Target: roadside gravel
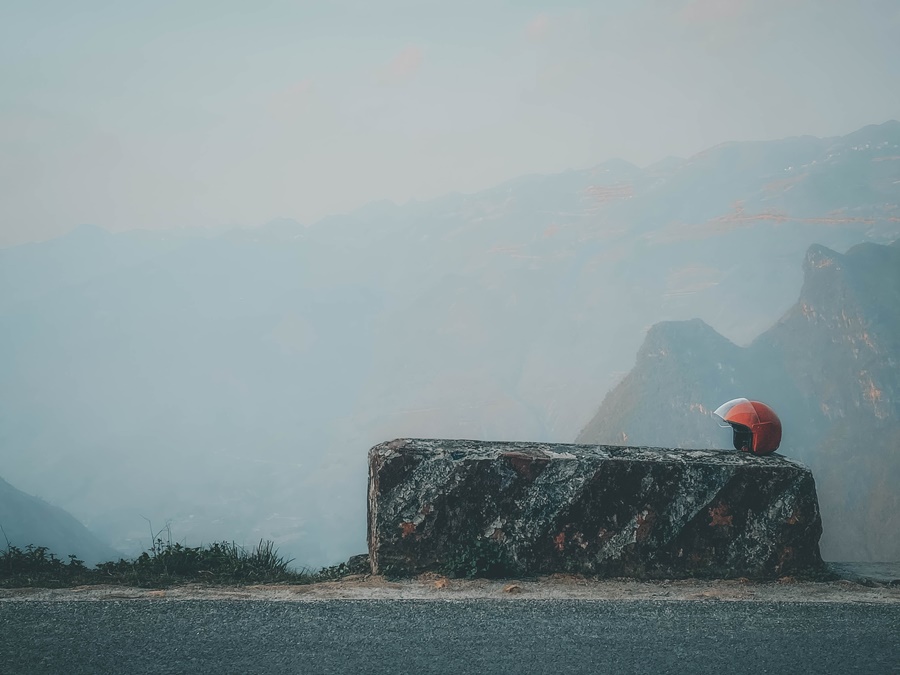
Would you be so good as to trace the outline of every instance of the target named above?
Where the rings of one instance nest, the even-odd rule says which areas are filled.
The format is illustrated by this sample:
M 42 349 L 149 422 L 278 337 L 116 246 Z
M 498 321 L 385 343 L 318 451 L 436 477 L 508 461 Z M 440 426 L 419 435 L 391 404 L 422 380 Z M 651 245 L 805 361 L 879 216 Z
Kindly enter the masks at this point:
M 243 600 L 285 602 L 311 602 L 337 600 L 436 600 L 459 601 L 482 599 L 581 600 L 643 600 L 690 601 L 705 600 L 758 602 L 823 603 L 866 603 L 889 604 L 900 603 L 900 585 L 865 585 L 846 580 L 829 582 L 802 582 L 787 578 L 774 582 L 756 582 L 736 580 L 691 580 L 644 582 L 629 580 L 596 580 L 560 575 L 530 580 L 458 580 L 432 575 L 424 575 L 414 580 L 394 581 L 366 575 L 307 585 L 269 585 L 229 587 L 192 584 L 164 589 L 145 589 L 116 586 L 85 586 L 61 589 L 0 589 L 0 601 L 81 601 L 162 599 L 175 600 Z

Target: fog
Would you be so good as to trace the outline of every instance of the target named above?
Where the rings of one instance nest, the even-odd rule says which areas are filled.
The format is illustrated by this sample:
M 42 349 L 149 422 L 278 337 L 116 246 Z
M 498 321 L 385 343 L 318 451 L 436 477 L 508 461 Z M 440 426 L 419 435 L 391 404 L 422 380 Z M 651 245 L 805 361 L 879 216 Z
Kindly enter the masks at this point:
M 900 116 L 900 8 L 891 0 L 752 0 L 614 0 L 595 2 L 351 0 L 323 3 L 278 0 L 253 7 L 234 1 L 127 3 L 39 1 L 5 6 L 0 28 L 0 245 L 44 240 L 87 222 L 115 231 L 145 228 L 256 226 L 279 217 L 307 223 L 384 199 L 399 203 L 485 189 L 517 176 L 588 167 L 617 156 L 644 167 L 668 156 L 687 157 L 724 141 L 772 139 L 807 134 L 830 137 Z
M 389 438 L 418 436 L 573 441 L 608 392 L 630 369 L 647 328 L 659 321 L 700 317 L 737 344 L 748 344 L 798 300 L 805 250 L 815 242 L 843 251 L 861 241 L 889 242 L 900 236 L 900 125 L 883 121 L 900 117 L 900 15 L 892 2 L 838 3 L 696 0 L 682 3 L 421 3 L 274 3 L 251 11 L 235 3 L 130 5 L 38 3 L 3 11 L 0 108 L 0 341 L 0 477 L 65 509 L 126 555 L 148 546 L 150 526 L 188 542 L 273 540 L 301 566 L 335 563 L 365 549 L 366 450 Z

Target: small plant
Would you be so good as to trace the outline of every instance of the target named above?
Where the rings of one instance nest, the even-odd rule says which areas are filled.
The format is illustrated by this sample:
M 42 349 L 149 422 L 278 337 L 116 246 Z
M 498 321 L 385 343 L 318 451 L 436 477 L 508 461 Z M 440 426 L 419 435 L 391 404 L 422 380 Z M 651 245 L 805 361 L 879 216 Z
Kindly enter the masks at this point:
M 361 576 L 368 575 L 371 571 L 368 554 L 352 556 L 348 561 L 332 566 L 324 567 L 315 574 L 316 581 L 330 581 L 343 579 L 349 576 Z
M 341 579 L 352 574 L 347 565 L 348 564 L 342 562 L 337 565 L 325 567 L 316 572 L 315 576 L 317 581 L 333 581 Z

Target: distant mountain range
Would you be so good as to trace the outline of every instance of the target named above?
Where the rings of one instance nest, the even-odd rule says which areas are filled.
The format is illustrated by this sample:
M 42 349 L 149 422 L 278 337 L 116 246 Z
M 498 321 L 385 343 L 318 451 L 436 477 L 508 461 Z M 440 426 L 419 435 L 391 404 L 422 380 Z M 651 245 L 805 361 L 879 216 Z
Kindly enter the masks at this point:
M 711 413 L 719 404 L 741 395 L 769 403 L 779 413 L 785 429 L 780 453 L 808 462 L 816 478 L 824 525 L 823 555 L 833 560 L 900 560 L 900 316 L 900 240 L 890 246 L 862 243 L 843 255 L 818 245 L 809 248 L 804 266 L 805 280 L 798 302 L 773 326 L 744 349 L 733 344 L 700 320 L 662 323 L 651 328 L 639 352 L 636 366 L 620 384 L 607 395 L 597 413 L 579 435 L 578 442 L 646 444 L 685 447 L 730 447 L 730 431 L 719 428 Z
M 333 562 L 365 548 L 365 450 L 398 435 L 569 441 L 588 420 L 605 393 L 628 372 L 647 329 L 660 321 L 700 318 L 732 341 L 745 345 L 789 309 L 802 284 L 801 262 L 813 242 L 841 251 L 861 242 L 886 243 L 900 237 L 900 122 L 888 122 L 839 138 L 803 138 L 722 145 L 685 160 L 671 159 L 643 169 L 620 160 L 556 175 L 523 177 L 482 192 L 398 205 L 379 203 L 307 226 L 288 221 L 221 233 L 182 231 L 109 233 L 84 226 L 57 240 L 0 250 L 0 455 L 6 476 L 26 491 L 48 495 L 125 552 L 147 545 L 143 516 L 161 524 L 171 519 L 174 537 L 191 541 L 272 539 L 300 563 L 313 566 Z
M 29 545 L 43 546 L 66 562 L 68 555 L 73 554 L 90 565 L 105 561 L 116 560 L 122 556 L 110 547 L 102 542 L 71 515 L 60 508 L 18 490 L 0 478 L 0 526 L 3 537 L 0 541 L 0 549 L 5 551 L 7 546 L 16 546 L 23 550 Z

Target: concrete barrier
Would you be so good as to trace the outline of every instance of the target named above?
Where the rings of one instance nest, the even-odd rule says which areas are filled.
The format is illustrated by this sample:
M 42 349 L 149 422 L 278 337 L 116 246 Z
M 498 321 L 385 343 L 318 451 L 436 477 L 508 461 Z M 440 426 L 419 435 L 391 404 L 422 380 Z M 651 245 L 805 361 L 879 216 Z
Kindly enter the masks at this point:
M 514 576 L 563 572 L 602 576 L 645 578 L 772 578 L 823 571 L 818 542 L 822 529 L 813 475 L 805 466 L 777 455 L 761 457 L 729 451 L 453 440 L 400 439 L 374 446 L 369 453 L 368 538 L 372 573 L 405 576 L 429 571 L 459 576 Z

